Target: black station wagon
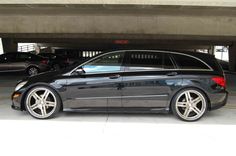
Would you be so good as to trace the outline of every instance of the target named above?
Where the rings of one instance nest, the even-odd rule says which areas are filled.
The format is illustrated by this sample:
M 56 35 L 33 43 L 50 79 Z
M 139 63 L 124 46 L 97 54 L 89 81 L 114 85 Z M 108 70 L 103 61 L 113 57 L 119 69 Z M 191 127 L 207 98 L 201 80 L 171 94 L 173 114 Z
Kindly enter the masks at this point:
M 59 71 L 50 72 L 27 78 L 18 83 L 12 96 L 12 108 L 20 110 L 25 110 L 34 117 L 41 119 L 50 118 L 56 115 L 61 111 L 94 112 L 100 112 L 141 113 L 153 113 L 168 112 L 172 113 L 184 121 L 195 121 L 199 119 L 208 111 L 225 106 L 227 99 L 226 83 L 221 67 L 213 56 L 208 54 L 188 52 L 176 52 L 152 50 L 122 50 L 103 53 L 85 62 L 74 67 Z

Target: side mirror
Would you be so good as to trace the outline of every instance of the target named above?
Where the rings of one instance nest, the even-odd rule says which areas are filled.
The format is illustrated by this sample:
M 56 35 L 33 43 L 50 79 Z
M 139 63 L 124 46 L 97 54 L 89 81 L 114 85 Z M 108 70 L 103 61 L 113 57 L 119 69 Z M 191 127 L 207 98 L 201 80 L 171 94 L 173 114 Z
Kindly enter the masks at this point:
M 84 68 L 79 68 L 75 70 L 72 74 L 73 75 L 81 75 L 85 73 L 86 72 L 82 69 Z

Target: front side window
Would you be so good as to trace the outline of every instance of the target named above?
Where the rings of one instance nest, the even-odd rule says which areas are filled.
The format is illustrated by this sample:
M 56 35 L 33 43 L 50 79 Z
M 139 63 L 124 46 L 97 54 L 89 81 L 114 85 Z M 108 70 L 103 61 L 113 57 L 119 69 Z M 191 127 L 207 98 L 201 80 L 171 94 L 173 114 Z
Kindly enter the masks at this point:
M 118 53 L 114 53 L 108 54 L 104 56 L 102 56 L 88 63 L 82 67 L 84 72 L 87 73 L 95 73 L 112 72 L 116 72 L 121 71 L 122 62 L 124 57 L 124 52 L 120 52 Z
M 196 59 L 189 56 L 183 55 L 174 54 L 172 55 L 177 64 L 180 69 L 209 69 L 209 67 L 205 64 L 199 60 Z
M 129 52 L 128 55 L 127 59 L 125 65 L 126 63 L 126 70 L 132 71 L 143 70 L 158 70 L 163 69 L 163 53 L 151 52 Z

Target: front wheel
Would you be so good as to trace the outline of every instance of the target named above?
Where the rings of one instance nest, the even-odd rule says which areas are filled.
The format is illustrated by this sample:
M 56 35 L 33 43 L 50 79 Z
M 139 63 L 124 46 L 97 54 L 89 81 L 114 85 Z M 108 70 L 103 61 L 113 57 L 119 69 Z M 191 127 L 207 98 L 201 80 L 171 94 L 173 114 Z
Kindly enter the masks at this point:
M 207 99 L 205 95 L 200 90 L 191 88 L 189 89 L 184 89 L 177 93 L 172 101 L 171 107 L 172 111 L 174 114 L 175 115 L 182 120 L 187 121 L 194 121 L 198 120 L 204 115 L 207 110 Z
M 44 119 L 51 118 L 58 114 L 59 110 L 60 112 L 61 103 L 60 99 L 57 93 L 52 89 L 48 87 L 41 86 L 39 87 L 35 87 L 30 90 L 26 96 L 25 105 L 25 107 L 28 113 L 32 116 L 39 119 Z

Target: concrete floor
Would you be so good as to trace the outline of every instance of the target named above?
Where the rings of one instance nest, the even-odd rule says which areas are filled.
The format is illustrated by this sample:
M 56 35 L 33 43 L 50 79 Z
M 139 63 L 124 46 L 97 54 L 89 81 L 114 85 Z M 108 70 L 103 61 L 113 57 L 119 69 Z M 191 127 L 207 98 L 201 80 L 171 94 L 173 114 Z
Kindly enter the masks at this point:
M 229 84 L 232 94 L 230 94 L 228 103 L 224 108 L 210 112 L 203 118 L 197 122 L 191 123 L 182 122 L 170 114 L 117 114 L 97 114 L 61 113 L 57 118 L 49 120 L 37 120 L 28 115 L 26 112 L 15 111 L 10 108 L 11 103 L 10 99 L 10 95 L 14 89 L 16 81 L 23 76 L 10 75 L 0 76 L 0 154 L 8 155 L 17 155 L 21 150 L 24 155 L 32 155 L 33 151 L 35 155 L 43 155 L 40 151 L 35 153 L 35 149 L 44 149 L 43 152 L 53 155 L 57 154 L 64 155 L 71 155 L 75 152 L 82 155 L 126 155 L 154 155 L 167 153 L 173 155 L 179 152 L 182 155 L 200 155 L 204 150 L 204 154 L 219 155 L 228 154 L 233 156 L 235 144 L 229 140 L 236 141 L 236 96 L 233 86 Z M 233 83 L 236 79 L 236 75 L 226 76 L 229 79 L 228 83 Z M 198 146 L 198 149 L 193 152 L 193 148 Z M 27 152 L 23 152 L 26 148 Z

